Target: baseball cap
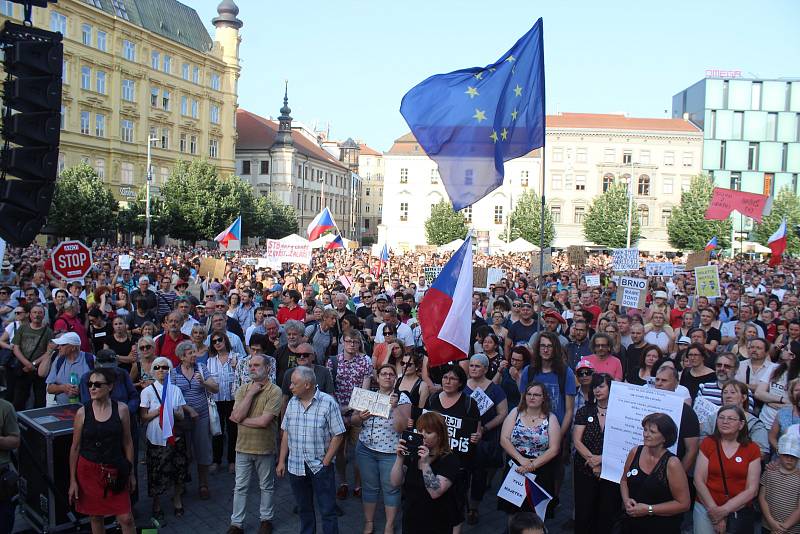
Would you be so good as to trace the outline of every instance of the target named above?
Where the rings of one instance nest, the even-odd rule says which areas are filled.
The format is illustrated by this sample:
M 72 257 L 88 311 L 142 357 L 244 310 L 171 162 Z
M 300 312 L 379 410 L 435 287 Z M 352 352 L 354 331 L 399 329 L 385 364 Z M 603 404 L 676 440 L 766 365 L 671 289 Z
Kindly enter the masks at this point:
M 795 429 L 794 433 L 790 430 L 785 433 L 778 441 L 778 453 L 782 455 L 789 455 L 800 459 L 800 436 Z
M 389 300 L 386 294 L 380 293 L 382 294 L 378 294 L 375 298 L 376 301 L 381 301 L 379 300 L 388 301 Z
M 78 334 L 74 332 L 67 332 L 52 341 L 57 345 L 70 345 L 81 346 L 81 340 Z
M 655 299 L 656 298 L 662 298 L 667 299 L 668 297 L 667 293 L 664 291 L 655 291 L 653 295 Z
M 180 279 L 175 283 L 175 287 L 183 286 L 187 286 L 188 288 L 188 283 L 186 280 Z
M 279 284 L 277 284 L 277 283 L 273 285 L 271 289 L 271 292 L 281 292 L 283 291 L 283 287 Z
M 583 368 L 594 370 L 594 367 L 592 363 L 587 359 L 581 359 L 576 366 L 576 371 Z
M 691 339 L 687 336 L 682 336 L 678 339 L 677 344 L 683 344 L 687 345 L 691 344 Z

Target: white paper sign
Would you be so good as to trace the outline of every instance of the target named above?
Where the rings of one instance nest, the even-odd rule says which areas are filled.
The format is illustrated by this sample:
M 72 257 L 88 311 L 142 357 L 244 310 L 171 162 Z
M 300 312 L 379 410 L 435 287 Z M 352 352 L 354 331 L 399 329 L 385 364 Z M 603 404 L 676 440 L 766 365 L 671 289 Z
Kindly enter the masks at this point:
M 505 275 L 504 269 L 494 268 L 489 267 L 487 275 L 487 288 L 493 284 L 497 284 Z
M 698 395 L 694 403 L 693 407 L 700 423 L 700 426 L 706 430 L 705 435 L 709 435 L 713 433 L 713 428 L 707 428 L 710 419 L 713 414 L 715 417 L 719 409 L 719 407 L 701 395 Z
M 271 239 L 266 239 L 266 250 L 265 255 L 271 266 L 276 266 L 279 268 L 281 263 L 296 263 L 310 265 L 312 255 L 310 242 L 302 243 L 287 243 Z
M 517 473 L 516 468 L 519 467 L 513 460 L 509 460 L 508 464 L 510 468 L 498 492 L 497 496 L 519 507 L 526 498 L 525 478 L 528 477 L 531 481 L 535 480 L 535 475 L 530 473 L 523 474 Z
M 601 285 L 600 279 L 600 275 L 598 274 L 587 275 L 584 276 L 587 286 L 592 287 L 597 287 Z
M 350 408 L 361 411 L 368 411 L 373 415 L 379 416 L 388 419 L 390 411 L 389 397 L 390 396 L 357 387 L 355 387 L 352 392 L 349 404 Z
M 618 285 L 622 288 L 633 288 L 639 290 L 646 290 L 647 286 L 647 280 L 643 278 L 638 278 L 622 276 L 619 281 Z
M 131 255 L 119 255 L 118 259 L 120 270 L 130 270 L 131 267 L 132 257 Z
M 486 394 L 482 388 L 477 388 L 472 392 L 471 396 L 476 402 L 481 416 L 483 416 L 494 404 L 490 397 Z
M 639 253 L 638 248 L 630 248 L 626 249 L 613 249 L 613 271 L 624 271 L 639 270 Z
M 674 274 L 674 264 L 670 262 L 646 262 L 645 268 L 646 276 L 661 276 L 672 277 Z
M 625 307 L 632 308 L 638 308 L 641 293 L 640 290 L 632 288 L 623 288 L 622 299 L 621 305 Z
M 628 453 L 635 447 L 642 444 L 643 439 L 641 422 L 646 415 L 657 412 L 664 413 L 671 417 L 679 429 L 680 425 L 684 401 L 682 396 L 673 392 L 615 381 L 610 390 L 603 444 L 601 478 L 618 483 L 622 476 Z M 677 453 L 677 443 L 668 449 L 673 453 Z

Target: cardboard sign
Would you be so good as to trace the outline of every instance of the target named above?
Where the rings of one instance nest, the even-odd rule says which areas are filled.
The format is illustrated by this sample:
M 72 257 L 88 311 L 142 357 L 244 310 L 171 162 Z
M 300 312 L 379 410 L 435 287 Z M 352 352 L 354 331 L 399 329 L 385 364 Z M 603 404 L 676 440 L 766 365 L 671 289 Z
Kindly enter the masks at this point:
M 484 289 L 488 288 L 488 268 L 486 267 L 473 266 L 473 287 L 475 288 Z
M 210 280 L 216 279 L 221 280 L 225 277 L 226 261 L 222 259 L 207 257 L 202 259 L 198 274 L 205 277 Z
M 570 265 L 578 266 L 582 266 L 586 263 L 587 255 L 585 247 L 581 246 L 569 246 L 567 249 L 567 254 Z
M 591 275 L 585 275 L 584 278 L 587 285 L 587 286 L 592 287 L 597 287 L 601 285 L 600 279 L 600 275 L 598 274 L 593 274 Z
M 674 274 L 674 264 L 671 262 L 647 262 L 645 266 L 645 270 L 646 276 L 659 276 L 672 277 Z
M 639 253 L 638 248 L 629 248 L 625 249 L 613 249 L 613 271 L 634 271 L 639 269 Z
M 718 265 L 708 265 L 706 266 L 697 267 L 694 269 L 696 281 L 696 292 L 697 296 L 703 296 L 712 298 L 716 297 L 720 297 L 720 285 L 718 269 Z
M 545 274 L 553 273 L 552 258 L 552 248 L 547 247 L 541 252 L 531 252 L 531 258 L 530 277 L 535 278 Z M 543 273 L 540 270 L 541 253 L 544 254 Z
M 687 257 L 685 268 L 686 272 L 692 270 L 696 267 L 700 266 L 704 266 L 708 264 L 710 257 L 710 252 L 702 251 L 690 253 Z

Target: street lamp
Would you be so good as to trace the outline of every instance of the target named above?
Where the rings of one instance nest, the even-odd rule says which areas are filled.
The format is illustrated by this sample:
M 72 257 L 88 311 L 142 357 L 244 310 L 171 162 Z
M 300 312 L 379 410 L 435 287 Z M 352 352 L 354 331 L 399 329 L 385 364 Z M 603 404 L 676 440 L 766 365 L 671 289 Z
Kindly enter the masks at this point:
M 152 238 L 151 233 L 150 195 L 151 193 L 152 173 L 151 150 L 153 142 L 157 142 L 159 140 L 156 136 L 152 138 L 148 137 L 147 148 L 147 163 L 146 186 L 146 223 L 145 246 L 147 247 L 151 246 L 151 242 Z

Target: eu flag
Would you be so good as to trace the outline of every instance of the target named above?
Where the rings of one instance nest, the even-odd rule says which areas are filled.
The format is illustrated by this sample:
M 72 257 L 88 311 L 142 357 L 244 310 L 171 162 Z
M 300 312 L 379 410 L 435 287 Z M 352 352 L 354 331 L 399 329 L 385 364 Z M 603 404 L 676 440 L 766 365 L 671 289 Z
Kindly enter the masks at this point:
M 545 129 L 545 86 L 543 44 L 543 24 L 541 19 L 497 61 L 482 68 L 477 67 L 431 76 L 413 88 L 403 97 L 400 110 L 421 147 L 437 163 L 442 181 L 456 211 L 471 205 L 501 185 L 504 177 L 504 162 L 524 155 L 544 145 Z

